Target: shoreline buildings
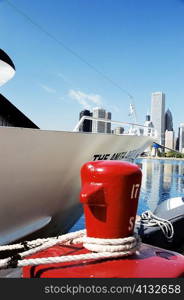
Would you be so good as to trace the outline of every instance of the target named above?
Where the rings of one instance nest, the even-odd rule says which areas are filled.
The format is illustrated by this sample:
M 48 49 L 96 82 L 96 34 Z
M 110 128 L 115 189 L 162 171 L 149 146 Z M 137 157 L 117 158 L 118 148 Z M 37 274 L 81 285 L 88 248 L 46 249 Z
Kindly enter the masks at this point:
M 101 121 L 91 120 L 84 120 L 83 124 L 80 126 L 79 131 L 87 132 L 100 133 L 111 133 L 111 123 Z M 84 116 L 89 116 L 106 120 L 111 120 L 111 116 L 112 116 L 111 112 L 106 112 L 106 110 L 102 108 L 98 107 L 95 107 L 91 113 L 88 109 L 87 111 L 87 109 L 80 112 L 79 116 L 79 120 Z
M 113 133 L 119 135 L 124 133 L 124 128 L 122 127 L 116 127 L 113 131 Z
M 150 154 L 154 156 L 161 152 L 168 152 L 174 150 L 184 153 L 184 123 L 180 123 L 178 130 L 178 136 L 175 137 L 175 134 L 173 126 L 173 117 L 170 109 L 168 108 L 165 112 L 165 93 L 161 92 L 153 92 L 151 95 L 151 114 L 147 113 L 145 123 L 144 121 L 144 126 L 146 126 L 141 134 L 148 135 L 146 136 L 152 135 L 154 128 L 157 133 L 158 139 L 158 143 L 164 147 L 157 145 L 159 149 L 153 147 L 147 150 L 148 155 Z M 85 120 L 81 126 L 80 131 L 88 132 L 101 133 L 124 134 L 124 127 L 111 128 L 111 124 L 112 123 L 108 122 Z M 79 120 L 85 115 L 106 120 L 111 120 L 112 115 L 111 112 L 107 112 L 104 108 L 99 107 L 95 107 L 92 112 L 86 109 L 80 112 Z

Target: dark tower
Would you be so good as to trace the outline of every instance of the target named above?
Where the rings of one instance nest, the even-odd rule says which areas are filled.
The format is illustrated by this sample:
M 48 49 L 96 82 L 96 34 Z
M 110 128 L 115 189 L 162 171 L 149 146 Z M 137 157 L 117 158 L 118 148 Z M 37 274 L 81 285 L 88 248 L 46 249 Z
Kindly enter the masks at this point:
M 171 112 L 168 108 L 165 114 L 165 131 L 168 130 L 169 131 L 173 131 L 173 120 Z
M 92 120 L 84 120 L 82 124 L 79 129 L 79 131 L 84 132 L 92 132 Z M 79 120 L 84 116 L 92 116 L 92 113 L 88 110 L 84 110 L 80 112 L 79 116 Z
M 150 121 L 150 115 L 147 114 L 146 117 L 146 121 Z
M 176 144 L 175 148 L 178 152 L 179 150 L 179 144 L 180 130 L 180 126 L 178 129 L 178 136 L 176 140 Z

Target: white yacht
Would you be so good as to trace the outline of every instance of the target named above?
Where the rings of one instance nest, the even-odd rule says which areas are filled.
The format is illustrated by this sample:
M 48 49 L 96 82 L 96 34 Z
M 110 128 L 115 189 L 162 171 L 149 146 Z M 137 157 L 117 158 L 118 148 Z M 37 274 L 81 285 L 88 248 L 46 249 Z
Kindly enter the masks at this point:
M 111 121 L 108 122 L 126 125 L 129 128 L 134 128 L 133 133 L 114 134 L 92 133 L 78 132 L 79 128 L 84 119 L 94 119 L 90 117 L 83 117 L 79 122 L 73 132 L 63 131 L 53 131 L 27 128 L 9 127 L 0 127 L 0 166 L 1 170 L 0 181 L 0 244 L 9 243 L 24 238 L 53 235 L 66 232 L 75 222 L 82 213 L 82 208 L 79 202 L 80 182 L 80 169 L 83 164 L 88 161 L 108 159 L 109 160 L 133 160 L 147 148 L 156 139 L 152 136 L 147 136 L 141 135 L 139 129 L 135 131 L 136 128 L 140 128 L 141 126 L 133 124 Z M 0 79 L 1 85 L 11 79 L 15 72 L 15 68 L 10 58 L 2 51 L 0 53 Z M 97 121 L 105 121 L 100 119 L 95 119 Z

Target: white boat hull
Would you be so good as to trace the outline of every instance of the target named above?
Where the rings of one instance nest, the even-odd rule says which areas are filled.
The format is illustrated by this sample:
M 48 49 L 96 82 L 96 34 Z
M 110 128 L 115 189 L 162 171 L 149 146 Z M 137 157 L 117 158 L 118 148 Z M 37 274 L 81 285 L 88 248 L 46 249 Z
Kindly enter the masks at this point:
M 142 136 L 120 135 L 83 133 L 77 132 L 49 131 L 20 128 L 0 127 L 0 166 L 1 170 L 0 181 L 0 242 L 1 244 L 13 241 L 40 229 L 53 222 L 53 218 L 61 223 L 60 233 L 69 229 L 66 224 L 70 219 L 69 227 L 78 218 L 81 212 L 79 203 L 80 181 L 80 168 L 85 162 L 98 159 L 122 159 L 126 152 L 125 159 L 134 158 L 153 142 L 153 138 Z

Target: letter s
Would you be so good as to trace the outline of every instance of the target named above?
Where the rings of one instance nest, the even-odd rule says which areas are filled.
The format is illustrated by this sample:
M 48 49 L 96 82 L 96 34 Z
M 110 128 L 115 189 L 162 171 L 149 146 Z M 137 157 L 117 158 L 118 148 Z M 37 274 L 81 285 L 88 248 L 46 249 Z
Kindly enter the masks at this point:
M 134 227 L 134 217 L 130 217 L 129 221 L 129 225 L 128 230 L 131 231 Z

